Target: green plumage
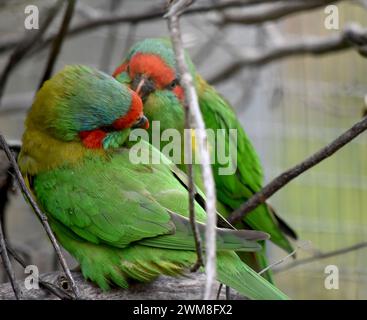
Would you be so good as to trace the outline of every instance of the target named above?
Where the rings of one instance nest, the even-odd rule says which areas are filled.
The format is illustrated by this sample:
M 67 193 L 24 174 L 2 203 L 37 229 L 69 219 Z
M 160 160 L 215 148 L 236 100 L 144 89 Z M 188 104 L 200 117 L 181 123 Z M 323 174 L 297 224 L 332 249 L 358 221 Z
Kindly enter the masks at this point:
M 81 264 L 83 274 L 106 290 L 112 282 L 126 288 L 129 278 L 141 281 L 150 281 L 160 274 L 177 275 L 181 274 L 194 263 L 196 258 L 195 247 L 188 219 L 181 217 L 188 217 L 187 190 L 179 183 L 168 165 L 134 165 L 129 162 L 129 149 L 121 149 L 106 160 L 99 156 L 86 158 L 75 166 L 61 168 L 38 174 L 34 179 L 34 191 L 40 204 L 49 215 L 53 228 L 62 244 Z M 263 299 L 286 298 L 280 292 L 269 284 L 243 263 L 230 249 L 249 251 L 259 250 L 259 246 L 252 239 L 264 239 L 263 234 L 239 233 L 227 230 L 218 233 L 218 279 L 228 285 L 254 299 Z M 196 212 L 199 221 L 205 221 L 205 210 L 196 203 Z
M 128 287 L 129 281 L 134 280 L 144 282 L 152 280 L 161 274 L 176 276 L 183 273 L 195 263 L 196 259 L 195 247 L 188 218 L 188 195 L 185 185 L 185 176 L 157 150 L 144 142 L 139 143 L 143 152 L 149 150 L 158 154 L 164 160 L 159 164 L 133 164 L 129 159 L 131 144 L 124 140 L 129 130 L 110 132 L 121 139 L 113 139 L 114 144 L 103 144 L 102 149 L 87 149 L 76 136 L 73 141 L 59 137 L 52 136 L 52 130 L 38 125 L 37 118 L 40 103 L 45 105 L 45 101 L 39 98 L 42 94 L 48 97 L 47 105 L 42 116 L 45 123 L 50 116 L 54 119 L 53 108 L 54 104 L 53 81 L 59 78 L 60 74 L 49 81 L 41 90 L 28 115 L 19 161 L 22 172 L 28 180 L 39 204 L 48 216 L 51 226 L 62 245 L 79 261 L 84 276 L 92 280 L 105 290 L 113 284 L 123 287 Z M 285 295 L 242 262 L 233 250 L 253 252 L 261 248 L 256 241 L 267 239 L 267 234 L 255 231 L 218 229 L 217 253 L 218 280 L 234 288 L 243 294 L 254 299 L 287 299 Z M 88 100 L 88 91 L 96 89 L 92 80 L 86 88 L 75 95 L 83 95 L 84 112 L 63 100 L 64 110 L 71 118 L 82 116 L 88 118 L 88 106 L 95 106 L 93 96 Z M 203 227 L 200 223 L 205 222 L 205 211 L 197 201 L 195 207 L 200 228 L 202 234 Z M 29 136 L 33 142 L 47 139 L 41 150 L 32 150 Z M 106 113 L 103 117 L 114 117 L 112 109 L 102 103 L 100 112 Z M 113 86 L 104 92 L 106 99 L 120 91 L 121 84 L 118 88 Z M 68 96 L 68 86 L 58 83 L 58 90 Z M 71 67 L 61 72 L 67 77 L 76 70 Z M 128 110 L 129 99 L 121 99 L 122 108 Z M 54 162 L 53 153 L 59 155 L 58 162 Z M 100 128 L 96 125 L 91 130 Z M 43 156 L 43 161 L 37 160 Z
M 228 138 L 230 129 L 235 129 L 237 133 L 237 169 L 234 174 L 224 175 L 219 175 L 219 169 L 223 167 L 216 162 L 213 165 L 213 173 L 215 179 L 219 211 L 226 217 L 255 193 L 261 190 L 263 183 L 263 173 L 259 158 L 251 142 L 244 131 L 229 103 L 212 87 L 205 82 L 195 70 L 190 58 L 186 54 L 186 60 L 189 66 L 197 90 L 200 106 L 206 127 L 214 130 L 224 129 Z M 184 113 L 182 103 L 169 87 L 156 84 L 156 90 L 149 94 L 144 101 L 144 112 L 151 121 L 160 121 L 161 132 L 170 128 L 174 128 L 182 132 L 184 128 Z M 293 248 L 286 236 L 297 237 L 292 229 L 277 217 L 267 204 L 262 204 L 245 217 L 243 223 L 236 224 L 237 228 L 249 227 L 256 230 L 261 230 L 269 233 L 273 242 L 288 252 L 292 252 Z M 170 42 L 165 39 L 147 39 L 135 44 L 128 54 L 124 62 L 129 67 L 123 72 L 116 75 L 116 79 L 123 83 L 128 84 L 135 81 L 129 77 L 134 71 L 129 64 L 130 60 L 136 56 L 142 54 L 159 57 L 167 67 L 171 68 L 177 79 L 181 77 L 175 68 L 175 57 Z M 145 70 L 140 66 L 139 72 L 143 72 L 148 77 L 157 78 L 156 68 L 152 60 L 151 65 L 147 64 Z M 196 183 L 202 188 L 200 165 L 194 165 Z M 257 265 L 266 264 L 266 257 L 263 250 L 255 259 L 262 262 Z M 227 139 L 225 145 L 226 154 L 230 153 Z M 178 165 L 182 170 L 186 171 L 186 165 Z M 267 279 L 271 279 L 270 271 L 266 273 Z M 233 150 L 230 156 L 235 160 Z M 211 150 L 215 153 L 215 145 Z M 164 142 L 160 146 L 164 148 Z

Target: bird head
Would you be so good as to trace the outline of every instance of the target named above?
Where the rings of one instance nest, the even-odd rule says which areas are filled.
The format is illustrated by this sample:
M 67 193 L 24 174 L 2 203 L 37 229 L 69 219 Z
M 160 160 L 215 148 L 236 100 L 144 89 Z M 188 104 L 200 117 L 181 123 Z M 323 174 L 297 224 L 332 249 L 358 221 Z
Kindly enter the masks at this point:
M 26 128 L 39 130 L 56 139 L 67 142 L 72 141 L 80 141 L 86 148 L 102 148 L 104 139 L 111 133 L 135 127 L 141 127 L 148 128 L 149 123 L 143 112 L 143 106 L 140 97 L 133 91 L 106 74 L 90 67 L 79 65 L 72 65 L 66 67 L 45 83 L 37 94 L 34 102 L 28 114 L 26 122 Z
M 142 98 L 144 105 L 144 112 L 150 121 L 160 121 L 162 131 L 166 128 L 178 128 L 178 123 L 183 128 L 184 110 L 183 112 L 184 96 L 184 91 L 180 83 L 180 75 L 176 67 L 176 61 L 170 40 L 158 39 L 147 39 L 139 42 L 132 47 L 123 63 L 116 69 L 113 75 L 119 82 L 127 84 Z M 195 74 L 195 70 L 190 58 L 186 54 L 186 60 L 193 76 Z

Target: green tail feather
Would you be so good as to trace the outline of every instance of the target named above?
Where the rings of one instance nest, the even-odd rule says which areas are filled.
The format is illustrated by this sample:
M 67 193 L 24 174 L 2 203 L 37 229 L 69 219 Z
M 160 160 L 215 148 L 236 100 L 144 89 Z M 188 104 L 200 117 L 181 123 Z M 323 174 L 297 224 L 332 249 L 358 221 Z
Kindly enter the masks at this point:
M 252 228 L 256 230 L 260 230 L 267 233 L 271 236 L 270 240 L 277 245 L 289 253 L 291 253 L 294 249 L 290 242 L 280 229 L 272 213 L 269 209 L 266 204 L 262 204 L 253 211 L 245 217 L 245 222 Z
M 98 245 L 86 242 L 55 221 L 51 221 L 52 227 L 61 243 L 79 262 L 84 277 L 98 284 L 101 289 L 106 290 L 110 289 L 111 285 L 116 285 L 125 288 L 129 286 L 129 279 L 134 279 L 140 282 L 148 282 L 153 280 L 161 274 L 172 276 L 178 276 L 182 274 L 196 262 L 196 253 L 192 251 L 176 251 L 168 249 L 162 249 L 139 245 L 133 245 L 124 249 L 116 248 L 102 244 Z M 252 299 L 288 299 L 288 297 L 245 264 L 240 259 L 234 252 L 218 252 L 217 257 L 217 268 L 218 280 L 238 291 L 241 294 Z
M 239 257 L 234 254 L 228 253 L 222 253 L 217 255 L 217 268 L 218 280 L 223 283 L 249 298 L 259 300 L 288 300 L 289 298 L 277 288 L 262 277 L 260 276 L 253 270 L 239 259 Z

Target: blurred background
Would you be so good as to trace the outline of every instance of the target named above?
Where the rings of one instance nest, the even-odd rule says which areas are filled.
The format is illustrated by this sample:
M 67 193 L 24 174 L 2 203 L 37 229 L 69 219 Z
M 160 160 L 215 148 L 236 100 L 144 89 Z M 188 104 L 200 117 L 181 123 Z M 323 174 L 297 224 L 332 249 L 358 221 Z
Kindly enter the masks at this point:
M 261 157 L 267 182 L 324 146 L 361 119 L 366 106 L 364 100 L 367 93 L 367 60 L 357 45 L 359 41 L 344 30 L 355 30 L 364 34 L 363 43 L 366 54 L 367 32 L 364 25 L 367 20 L 367 6 L 366 1 L 268 1 L 198 0 L 182 18 L 182 30 L 185 45 L 198 69 L 234 106 L 239 118 Z M 324 253 L 359 244 L 359 250 L 349 250 L 344 254 L 299 265 L 282 271 L 293 259 L 278 265 L 275 279 L 278 286 L 293 299 L 367 299 L 367 211 L 367 135 L 363 134 L 333 156 L 297 178 L 270 199 L 279 214 L 298 232 L 301 239 L 312 242 L 312 250 L 298 249 L 297 260 L 308 258 L 318 253 Z M 121 0 L 77 0 L 69 31 L 75 30 L 66 37 L 54 69 L 54 73 L 68 64 L 86 64 L 110 73 L 120 64 L 127 50 L 134 42 L 150 37 L 165 37 L 169 35 L 166 22 L 162 17 L 165 1 Z M 50 50 L 48 38 L 59 30 L 65 8 L 59 6 L 58 12 L 43 35 L 26 50 L 24 57 L 14 65 L 3 88 L 0 110 L 0 131 L 9 141 L 21 139 L 25 114 L 31 103 L 45 69 Z M 6 216 L 6 232 L 12 246 L 27 254 L 30 261 L 38 266 L 41 273 L 54 270 L 53 251 L 45 233 L 18 191 L 10 192 Z M 43 1 L 2 0 L 0 4 L 0 74 L 6 68 L 16 43 L 30 39 L 41 30 L 24 30 L 25 8 L 29 3 L 39 8 L 40 27 L 51 9 L 58 5 L 56 1 Z M 325 275 L 324 270 L 327 265 L 336 265 L 339 270 L 339 290 L 327 290 L 324 285 Z M 325 28 L 325 7 L 332 4 L 338 13 L 338 29 Z M 287 254 L 270 245 L 269 252 L 271 261 L 277 261 Z M 308 55 L 315 45 L 339 44 L 313 56 Z M 266 60 L 260 57 L 279 49 L 283 53 Z M 0 282 L 8 281 L 0 266 Z M 6 165 L 5 158 L 0 155 L 0 169 Z M 17 267 L 17 277 L 24 277 L 23 269 Z M 0 175 L 0 188 L 6 179 Z M 289 49 L 297 47 L 292 56 Z

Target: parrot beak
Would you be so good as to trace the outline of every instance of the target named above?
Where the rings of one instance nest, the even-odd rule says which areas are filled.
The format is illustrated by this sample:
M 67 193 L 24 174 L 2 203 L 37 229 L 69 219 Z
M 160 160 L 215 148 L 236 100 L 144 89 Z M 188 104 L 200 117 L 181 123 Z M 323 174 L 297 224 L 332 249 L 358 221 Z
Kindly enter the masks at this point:
M 134 124 L 132 127 L 133 128 L 139 128 L 148 129 L 149 127 L 149 121 L 146 117 L 146 116 L 143 115 L 143 116 L 138 119 Z
M 139 95 L 142 100 L 145 100 L 149 94 L 153 92 L 155 88 L 154 82 L 145 75 L 137 75 L 134 79 L 132 85 L 132 90 L 133 90 Z
M 141 90 L 142 92 L 142 87 L 143 87 L 146 80 L 145 78 L 141 78 L 141 79 L 138 84 L 136 89 L 135 90 L 137 94 L 141 97 L 142 95 Z

